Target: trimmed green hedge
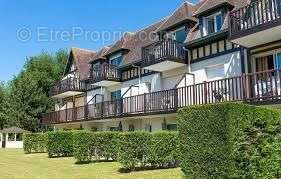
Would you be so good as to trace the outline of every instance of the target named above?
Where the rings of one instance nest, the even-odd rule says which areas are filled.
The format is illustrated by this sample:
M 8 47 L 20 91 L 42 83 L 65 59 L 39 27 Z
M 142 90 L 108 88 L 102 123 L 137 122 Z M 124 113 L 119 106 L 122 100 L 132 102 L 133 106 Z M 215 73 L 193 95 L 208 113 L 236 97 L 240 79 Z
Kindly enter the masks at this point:
M 117 159 L 118 149 L 118 137 L 119 133 L 117 132 L 97 132 L 93 133 L 93 145 L 95 152 L 95 156 L 96 160 L 115 160 Z
M 46 152 L 47 137 L 46 134 L 40 133 L 25 133 L 23 137 L 23 145 L 25 153 L 41 153 Z
M 54 132 L 48 132 L 47 135 L 47 151 L 50 158 L 55 157 L 61 157 L 72 156 L 73 154 L 73 133 L 75 132 L 69 131 L 58 131 Z
M 83 131 L 79 131 L 81 132 L 76 132 L 73 136 L 73 143 L 74 149 L 73 153 L 75 158 L 77 161 L 77 163 L 90 162 L 92 159 L 93 154 L 92 147 L 91 147 L 93 143 L 93 133 L 91 132 Z
M 276 178 L 281 167 L 281 112 L 278 110 L 269 109 L 242 104 L 228 103 L 223 104 L 207 105 L 190 107 L 179 110 L 178 114 L 179 132 L 179 143 L 181 154 L 181 167 L 187 178 Z
M 104 160 L 115 160 L 117 159 L 118 149 L 118 133 L 116 132 L 98 132 L 92 133 L 94 132 L 79 131 L 81 132 L 76 132 L 73 137 L 74 141 L 74 156 L 76 159 L 78 164 L 79 163 L 85 163 L 90 162 L 93 158 L 97 161 Z
M 142 132 L 129 132 L 125 133 L 119 133 L 119 145 L 118 160 L 121 164 L 123 169 L 129 170 L 133 170 L 137 168 L 144 168 L 148 167 L 152 168 L 165 167 L 175 167 L 177 164 L 177 147 L 178 143 L 177 138 L 177 132 L 158 132 L 154 133 Z

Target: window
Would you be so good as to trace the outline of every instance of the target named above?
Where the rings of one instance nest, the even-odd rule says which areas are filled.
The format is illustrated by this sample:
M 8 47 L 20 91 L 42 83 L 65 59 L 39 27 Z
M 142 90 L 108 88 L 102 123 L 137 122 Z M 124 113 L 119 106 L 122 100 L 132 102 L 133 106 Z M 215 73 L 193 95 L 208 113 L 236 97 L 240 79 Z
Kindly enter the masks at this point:
M 93 64 L 92 65 L 92 69 L 96 71 L 97 70 L 100 68 L 100 63 L 95 63 Z
M 123 57 L 121 56 L 117 56 L 119 57 L 115 57 L 110 60 L 110 64 L 111 64 L 118 67 L 121 65 Z
M 16 141 L 22 141 L 22 134 L 21 133 L 17 133 L 16 136 Z
M 112 92 L 111 93 L 111 99 L 114 100 L 121 99 L 121 90 L 116 91 Z
M 167 128 L 168 131 L 176 131 L 177 129 L 177 124 L 167 124 L 166 128 Z
M 209 80 L 213 80 L 217 79 L 222 78 L 225 76 L 224 65 L 222 64 L 223 65 L 219 65 L 208 67 L 204 70 L 206 70 L 207 79 Z
M 278 53 L 276 59 L 276 67 L 277 69 L 281 69 L 281 53 Z
M 176 30 L 168 33 L 166 34 L 166 38 L 170 39 L 175 40 L 178 42 L 179 42 L 183 43 L 185 40 L 187 36 L 187 32 L 185 28 L 186 27 L 182 27 L 182 28 Z
M 222 27 L 223 19 L 222 14 L 220 13 L 216 13 L 216 14 L 209 16 L 203 19 L 203 34 L 204 36 L 220 31 Z
M 8 141 L 15 141 L 15 134 L 13 133 L 9 133 L 8 136 Z

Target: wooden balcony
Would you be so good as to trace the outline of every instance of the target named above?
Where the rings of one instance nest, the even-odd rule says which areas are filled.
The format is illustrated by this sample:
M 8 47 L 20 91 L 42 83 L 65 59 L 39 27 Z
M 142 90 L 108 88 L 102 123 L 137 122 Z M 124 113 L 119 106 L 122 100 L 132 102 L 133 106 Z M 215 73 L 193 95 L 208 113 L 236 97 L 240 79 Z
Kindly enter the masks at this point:
M 96 69 L 91 69 L 91 83 L 96 86 L 106 86 L 104 87 L 115 85 L 119 83 L 120 83 L 121 79 L 121 73 L 117 66 L 112 65 L 112 64 L 105 63 L 101 65 L 100 68 Z
M 224 102 L 241 102 L 265 104 L 281 103 L 281 69 L 273 70 L 249 74 L 213 81 L 192 85 L 180 88 L 156 92 L 124 98 L 119 100 L 111 101 L 107 101 L 91 105 L 49 113 L 45 115 L 41 121 L 45 124 L 69 123 L 76 122 L 117 118 L 138 116 L 173 113 L 178 109 L 183 107 L 202 104 L 210 104 Z
M 231 41 L 235 43 L 249 48 L 265 44 L 276 41 L 281 39 L 281 0 L 254 0 L 249 5 L 236 10 L 230 13 L 229 19 L 230 37 Z
M 142 68 L 147 69 L 153 71 L 158 71 L 160 72 L 174 69 L 185 65 L 185 52 L 183 48 L 183 44 L 173 40 L 162 40 L 143 48 L 142 51 L 142 60 L 143 58 L 142 64 Z
M 50 90 L 50 96 L 52 96 L 54 98 L 64 98 L 81 94 L 85 92 L 86 90 L 86 84 L 78 79 L 76 78 L 71 77 L 64 79 L 56 83 Z

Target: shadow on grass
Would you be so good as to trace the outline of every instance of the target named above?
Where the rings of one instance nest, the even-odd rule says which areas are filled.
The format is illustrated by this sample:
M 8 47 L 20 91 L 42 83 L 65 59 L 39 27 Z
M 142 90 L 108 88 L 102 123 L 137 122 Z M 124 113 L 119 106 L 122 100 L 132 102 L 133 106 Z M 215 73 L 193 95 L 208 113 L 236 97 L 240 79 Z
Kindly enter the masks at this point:
M 121 168 L 117 171 L 120 173 L 125 173 L 138 172 L 142 171 L 155 170 L 161 170 L 170 169 L 177 168 L 177 166 L 168 167 L 170 166 L 162 167 L 157 167 L 148 166 L 144 167 L 137 167 L 133 169 L 127 169 Z
M 92 160 L 94 161 L 80 162 L 75 162 L 76 165 L 83 165 L 95 163 L 104 163 L 117 162 L 114 160 Z
M 25 155 L 30 155 L 43 154 L 48 154 L 45 152 L 36 152 L 26 153 L 24 152 Z

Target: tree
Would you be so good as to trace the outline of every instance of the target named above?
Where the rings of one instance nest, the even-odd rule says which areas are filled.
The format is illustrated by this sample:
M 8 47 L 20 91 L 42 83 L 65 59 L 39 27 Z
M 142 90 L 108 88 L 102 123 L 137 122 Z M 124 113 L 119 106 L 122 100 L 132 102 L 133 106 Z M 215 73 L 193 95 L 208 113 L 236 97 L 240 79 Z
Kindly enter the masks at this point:
M 7 119 L 6 116 L 5 110 L 7 105 L 7 89 L 3 82 L 0 82 L 0 129 L 3 129 L 5 124 L 6 124 Z
M 28 58 L 25 64 L 23 69 L 18 76 L 13 79 L 10 85 L 9 97 L 8 102 L 8 106 L 6 110 L 8 115 L 8 119 L 7 123 L 11 126 L 11 125 L 15 125 L 23 128 L 30 131 L 40 131 L 40 120 L 43 114 L 52 109 L 54 102 L 52 98 L 50 98 L 48 94 L 51 86 L 57 81 L 59 80 L 63 72 L 68 56 L 67 52 L 64 50 L 59 50 L 55 55 L 45 52 L 33 57 Z

